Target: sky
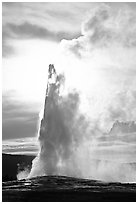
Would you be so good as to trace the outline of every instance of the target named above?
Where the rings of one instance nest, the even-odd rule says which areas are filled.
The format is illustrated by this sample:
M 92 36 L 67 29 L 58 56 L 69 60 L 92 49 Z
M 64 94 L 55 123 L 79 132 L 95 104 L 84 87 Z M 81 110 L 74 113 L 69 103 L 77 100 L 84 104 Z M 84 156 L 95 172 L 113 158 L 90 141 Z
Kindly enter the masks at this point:
M 48 64 L 54 61 L 49 61 L 52 60 L 53 53 L 62 39 L 71 39 L 80 35 L 80 30 L 81 22 L 83 17 L 82 13 L 87 11 L 89 8 L 89 4 L 81 3 L 16 3 L 3 3 L 2 8 L 2 21 L 3 27 L 2 31 L 3 47 L 2 51 L 3 57 L 3 104 L 2 108 L 3 110 L 2 114 L 3 122 L 3 132 L 2 137 L 9 145 L 9 140 L 18 140 L 20 145 L 20 138 L 36 137 L 37 133 L 37 126 L 40 111 L 42 107 L 44 97 L 43 93 L 39 94 L 39 92 L 45 91 L 47 80 L 47 72 Z
M 99 128 L 106 132 L 112 127 L 113 122 L 118 119 L 124 121 L 135 120 L 135 3 L 105 3 L 103 7 L 101 3 L 53 3 L 20 3 L 9 3 L 3 2 L 2 7 L 2 80 L 2 128 L 3 152 L 16 154 L 17 153 L 35 154 L 38 150 L 37 138 L 39 114 L 43 107 L 45 91 L 47 82 L 47 71 L 49 63 L 55 63 L 58 72 L 65 72 L 66 82 L 66 91 L 71 89 L 76 88 L 81 92 L 82 100 L 80 107 L 82 112 L 87 113 L 87 117 L 94 121 L 98 121 Z M 93 100 L 97 101 L 91 109 L 90 105 Z M 86 74 L 86 66 L 89 67 Z M 90 68 L 95 66 L 95 70 Z M 87 100 L 84 96 L 87 95 Z

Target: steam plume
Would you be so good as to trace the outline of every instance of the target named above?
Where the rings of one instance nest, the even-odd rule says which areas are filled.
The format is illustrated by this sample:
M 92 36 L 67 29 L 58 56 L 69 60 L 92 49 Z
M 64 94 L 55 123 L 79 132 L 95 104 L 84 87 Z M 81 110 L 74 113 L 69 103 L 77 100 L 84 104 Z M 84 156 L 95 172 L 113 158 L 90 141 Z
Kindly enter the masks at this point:
M 32 168 L 29 177 L 36 176 L 54 174 L 96 179 L 107 181 L 113 181 L 130 182 L 135 181 L 135 121 L 135 104 L 135 13 L 130 8 L 126 6 L 114 12 L 108 5 L 103 4 L 93 9 L 82 26 L 82 36 L 76 39 L 70 41 L 62 40 L 61 47 L 64 53 L 55 64 L 59 72 L 64 72 L 64 78 L 61 74 L 58 79 L 54 72 L 51 74 L 56 76 L 56 81 L 49 84 L 49 90 L 46 104 L 40 125 L 39 135 L 40 151 L 38 155 L 33 162 Z M 115 125 L 117 120 L 120 121 Z

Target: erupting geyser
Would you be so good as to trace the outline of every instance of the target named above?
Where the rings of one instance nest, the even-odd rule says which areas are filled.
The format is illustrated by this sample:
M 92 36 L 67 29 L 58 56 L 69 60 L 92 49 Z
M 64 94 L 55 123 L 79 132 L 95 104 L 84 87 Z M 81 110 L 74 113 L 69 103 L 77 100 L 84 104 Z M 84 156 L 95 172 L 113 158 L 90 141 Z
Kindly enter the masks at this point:
M 64 82 L 64 75 L 57 75 L 54 65 L 50 64 L 48 72 L 48 80 L 45 99 L 44 110 L 40 123 L 39 136 L 40 150 L 33 162 L 31 171 L 28 177 L 42 176 L 47 175 L 62 175 L 85 178 L 96 179 L 106 181 L 135 182 L 135 162 L 130 161 L 129 151 L 124 160 L 122 159 L 123 151 L 120 155 L 122 148 L 119 136 L 121 133 L 121 142 L 125 136 L 125 138 L 135 138 L 135 131 L 133 127 L 136 124 L 131 122 L 131 128 L 129 122 L 125 124 L 127 127 L 125 133 L 123 123 L 117 122 L 108 134 L 99 131 L 99 135 L 94 135 L 94 131 L 90 127 L 90 122 L 79 110 L 79 106 L 80 100 L 78 92 L 74 91 L 70 92 L 67 96 L 62 96 L 60 93 L 60 89 Z M 118 155 L 113 147 L 117 147 Z M 118 138 L 114 142 L 114 137 Z
M 70 93 L 67 98 L 63 98 L 59 95 L 60 91 L 60 86 L 64 80 L 64 75 L 57 75 L 55 70 L 54 65 L 50 64 L 48 72 L 49 72 L 48 78 L 48 82 L 46 92 L 43 117 L 40 124 L 39 136 L 40 148 L 40 153 L 33 162 L 33 166 L 31 171 L 30 176 L 49 175 L 60 174 L 66 174 L 66 171 L 69 166 L 67 166 L 73 152 L 75 141 L 73 135 L 70 134 L 73 128 L 73 122 L 75 114 L 75 111 L 77 111 L 77 102 L 79 98 L 77 93 Z

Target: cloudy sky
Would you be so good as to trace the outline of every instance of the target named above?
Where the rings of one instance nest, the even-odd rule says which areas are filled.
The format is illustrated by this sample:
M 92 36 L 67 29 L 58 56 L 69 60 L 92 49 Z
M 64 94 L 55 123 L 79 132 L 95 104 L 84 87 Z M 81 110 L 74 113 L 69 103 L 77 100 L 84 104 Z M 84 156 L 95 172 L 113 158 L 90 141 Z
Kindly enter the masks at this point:
M 58 72 L 64 72 L 66 66 L 65 76 L 67 76 L 67 87 L 70 88 L 77 86 L 78 90 L 82 90 L 82 98 L 83 102 L 81 107 L 84 112 L 89 112 L 88 117 L 91 117 L 93 110 L 93 117 L 91 118 L 94 122 L 97 114 L 99 116 L 98 121 L 105 121 L 100 123 L 100 128 L 105 131 L 108 122 L 110 129 L 114 121 L 118 119 L 126 121 L 130 121 L 135 120 L 135 3 L 100 3 L 19 3 L 6 3 L 5 1 L 2 5 L 2 50 L 3 58 L 2 62 L 3 66 L 2 70 L 3 78 L 2 119 L 3 127 L 2 131 L 3 145 L 3 152 L 14 153 L 36 153 L 38 148 L 36 140 L 38 125 L 39 114 L 43 106 L 45 90 L 47 82 L 47 68 L 50 63 L 56 63 Z M 97 101 L 92 109 L 84 98 L 84 93 L 86 93 L 88 99 Z M 86 63 L 88 67 L 86 81 L 85 78 Z M 82 70 L 78 76 L 78 66 Z M 89 69 L 95 65 L 95 70 Z M 103 104 L 99 103 L 103 99 Z M 109 105 L 109 97 L 111 101 Z M 116 94 L 111 93 L 116 92 Z
M 3 3 L 2 7 L 3 17 L 3 30 L 2 28 L 3 47 L 2 51 L 3 57 L 3 126 L 3 140 L 7 140 L 2 144 L 10 144 L 9 140 L 15 141 L 20 143 L 20 138 L 36 137 L 37 131 L 37 126 L 39 114 L 42 107 L 43 97 L 42 93 L 38 93 L 45 90 L 47 81 L 47 72 L 48 64 L 52 62 L 52 57 L 55 50 L 62 39 L 71 39 L 81 35 L 81 22 L 84 16 L 83 14 L 87 12 L 91 4 L 77 3 Z

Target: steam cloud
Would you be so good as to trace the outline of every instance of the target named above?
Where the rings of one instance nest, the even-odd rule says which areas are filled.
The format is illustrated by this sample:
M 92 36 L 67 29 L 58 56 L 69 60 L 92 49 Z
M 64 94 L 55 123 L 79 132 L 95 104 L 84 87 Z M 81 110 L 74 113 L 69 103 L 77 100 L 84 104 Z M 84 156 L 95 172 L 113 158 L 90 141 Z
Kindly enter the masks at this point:
M 135 122 L 129 122 L 136 120 L 135 115 L 135 14 L 130 7 L 126 6 L 115 11 L 110 7 L 104 4 L 98 4 L 90 13 L 85 21 L 82 25 L 82 37 L 68 41 L 64 39 L 61 43 L 61 48 L 64 53 L 55 64 L 55 66 L 59 72 L 64 72 L 65 78 L 64 88 L 60 87 L 60 96 L 57 95 L 56 90 L 51 89 L 51 97 L 48 98 L 48 102 L 46 115 L 46 119 L 40 122 L 44 124 L 38 132 L 39 134 L 40 152 L 33 162 L 32 168 L 29 177 L 54 174 L 96 179 L 107 181 L 135 182 Z

